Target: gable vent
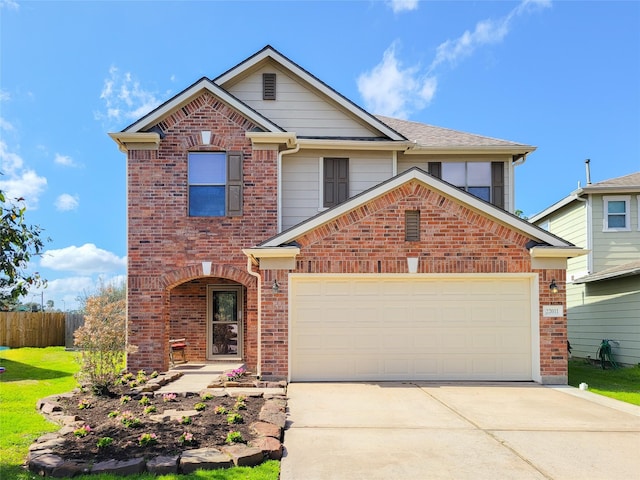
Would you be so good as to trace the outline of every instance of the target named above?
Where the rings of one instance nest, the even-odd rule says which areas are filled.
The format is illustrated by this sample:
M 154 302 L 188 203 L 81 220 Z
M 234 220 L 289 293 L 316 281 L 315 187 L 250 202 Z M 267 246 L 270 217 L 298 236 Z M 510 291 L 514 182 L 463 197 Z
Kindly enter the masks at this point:
M 276 100 L 276 73 L 263 73 L 263 100 Z
M 420 241 L 420 210 L 405 210 L 405 241 Z

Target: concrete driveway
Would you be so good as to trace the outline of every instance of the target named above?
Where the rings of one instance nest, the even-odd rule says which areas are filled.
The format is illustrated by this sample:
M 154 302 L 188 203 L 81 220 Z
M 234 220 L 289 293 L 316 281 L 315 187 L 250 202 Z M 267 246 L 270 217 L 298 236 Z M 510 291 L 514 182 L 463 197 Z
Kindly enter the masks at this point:
M 293 383 L 288 386 L 288 425 L 284 438 L 285 454 L 281 466 L 281 480 L 343 479 L 347 480 L 462 479 L 581 479 L 640 479 L 640 408 L 570 387 L 549 387 L 531 383 Z

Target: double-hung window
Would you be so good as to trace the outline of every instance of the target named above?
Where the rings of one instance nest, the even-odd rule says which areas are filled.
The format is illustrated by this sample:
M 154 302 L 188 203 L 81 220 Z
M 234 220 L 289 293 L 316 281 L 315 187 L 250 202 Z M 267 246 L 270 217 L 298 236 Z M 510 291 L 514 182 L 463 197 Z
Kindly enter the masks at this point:
M 604 208 L 603 231 L 607 232 L 624 231 L 630 230 L 630 196 L 603 196 Z
M 209 216 L 230 216 L 241 215 L 242 211 L 242 154 L 238 152 L 189 152 L 188 157 L 189 214 L 194 217 Z
M 491 201 L 491 162 L 448 162 L 442 164 L 442 179 L 488 202 Z

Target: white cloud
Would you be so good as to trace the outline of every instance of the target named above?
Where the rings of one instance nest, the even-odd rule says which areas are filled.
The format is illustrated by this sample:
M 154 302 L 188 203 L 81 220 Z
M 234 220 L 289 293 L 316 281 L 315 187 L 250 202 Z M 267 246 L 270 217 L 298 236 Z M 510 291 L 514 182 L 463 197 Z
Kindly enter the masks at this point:
M 13 152 L 9 151 L 8 147 L 4 141 L 0 140 L 0 172 L 5 175 L 10 176 L 15 175 L 23 166 L 23 159 L 17 154 Z
M 416 10 L 418 7 L 419 0 L 389 0 L 385 3 L 392 9 L 394 13 L 398 13 L 404 11 L 409 11 Z
M 438 82 L 435 77 L 421 75 L 418 67 L 404 68 L 396 56 L 396 43 L 393 43 L 384 53 L 382 62 L 370 71 L 360 75 L 357 82 L 359 90 L 369 110 L 377 114 L 382 114 L 395 117 L 406 118 L 412 110 L 423 108 L 432 100 Z
M 71 157 L 66 155 L 62 155 L 58 153 L 55 154 L 54 163 L 55 163 L 59 165 L 71 167 L 76 167 L 77 165 Z
M 19 5 L 17 1 L 13 0 L 0 0 L 0 8 L 6 8 L 10 10 L 15 10 L 15 11 L 19 10 Z
M 109 75 L 104 81 L 102 90 L 100 94 L 100 98 L 104 103 L 104 111 L 95 113 L 96 119 L 119 122 L 125 120 L 134 120 L 139 118 L 151 111 L 161 103 L 154 92 L 144 89 L 130 72 L 121 73 L 117 67 L 113 66 L 109 70 Z
M 1 89 L 0 90 L 0 101 L 7 101 L 11 99 L 11 96 L 9 92 L 5 90 Z
M 126 257 L 119 257 L 113 253 L 99 248 L 95 244 L 88 243 L 79 247 L 73 246 L 55 250 L 48 250 L 41 256 L 40 265 L 43 267 L 59 271 L 71 271 L 83 275 L 112 272 L 126 268 Z
M 79 199 L 77 195 L 73 196 L 74 195 L 66 194 L 62 194 L 56 199 L 55 204 L 56 209 L 60 211 L 68 211 L 77 209 L 79 205 Z
M 12 132 L 16 130 L 15 129 L 13 125 L 2 117 L 0 117 L 0 129 L 8 132 Z
M 505 16 L 498 19 L 488 19 L 477 22 L 473 31 L 467 30 L 456 39 L 445 41 L 437 47 L 435 57 L 424 73 L 419 65 L 403 68 L 402 63 L 396 56 L 396 41 L 384 52 L 382 61 L 371 70 L 360 75 L 357 81 L 358 88 L 368 110 L 377 113 L 402 118 L 406 118 L 411 112 L 425 108 L 435 96 L 438 85 L 437 69 L 445 64 L 454 67 L 463 59 L 473 54 L 476 49 L 483 46 L 502 42 L 509 32 L 514 18 L 544 8 L 550 7 L 551 0 L 523 0 Z M 416 8 L 411 1 L 391 1 L 392 8 Z
M 10 200 L 21 199 L 29 208 L 33 209 L 37 208 L 40 196 L 44 191 L 47 185 L 47 179 L 40 176 L 33 170 L 23 168 L 24 163 L 22 158 L 17 154 L 8 150 L 6 143 L 0 140 L 0 171 L 3 175 L 0 176 L 0 190 L 4 191 L 6 198 Z

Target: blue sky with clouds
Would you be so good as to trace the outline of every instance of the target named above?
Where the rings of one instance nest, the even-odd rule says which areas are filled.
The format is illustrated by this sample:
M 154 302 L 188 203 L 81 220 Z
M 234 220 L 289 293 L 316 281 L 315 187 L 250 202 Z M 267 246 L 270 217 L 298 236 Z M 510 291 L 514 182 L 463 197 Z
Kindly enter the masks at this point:
M 56 308 L 74 308 L 78 295 L 93 291 L 100 280 L 108 282 L 126 275 L 126 225 L 125 156 L 107 134 L 122 129 L 204 76 L 214 78 L 269 44 L 333 88 L 370 112 L 538 146 L 516 173 L 516 204 L 527 216 L 537 213 L 585 183 L 584 159 L 590 158 L 593 182 L 640 171 L 640 1 L 458 1 L 398 0 L 249 2 L 245 1 L 36 1 L 0 0 L 0 172 L 0 188 L 13 197 L 25 197 L 28 223 L 41 225 L 50 241 L 45 255 L 31 266 L 49 280 L 43 296 L 35 290 L 31 299 L 53 300 Z

